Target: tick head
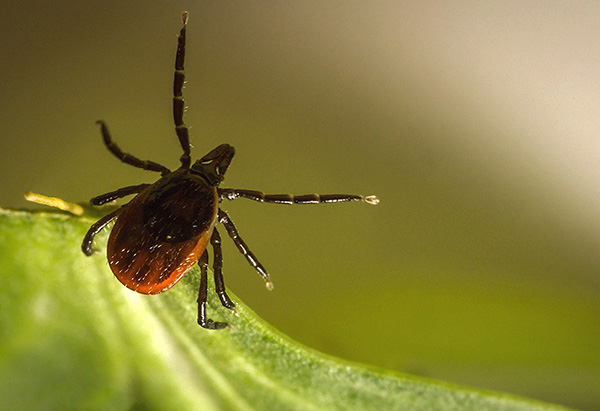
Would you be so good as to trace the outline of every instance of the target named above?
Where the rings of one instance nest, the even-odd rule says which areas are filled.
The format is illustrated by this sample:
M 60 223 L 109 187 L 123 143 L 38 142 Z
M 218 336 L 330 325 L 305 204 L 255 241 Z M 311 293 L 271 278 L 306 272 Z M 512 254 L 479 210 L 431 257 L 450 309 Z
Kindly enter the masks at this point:
M 201 175 L 213 186 L 218 186 L 224 178 L 224 175 L 235 153 L 235 148 L 227 144 L 221 144 L 193 164 L 191 168 L 191 171 Z

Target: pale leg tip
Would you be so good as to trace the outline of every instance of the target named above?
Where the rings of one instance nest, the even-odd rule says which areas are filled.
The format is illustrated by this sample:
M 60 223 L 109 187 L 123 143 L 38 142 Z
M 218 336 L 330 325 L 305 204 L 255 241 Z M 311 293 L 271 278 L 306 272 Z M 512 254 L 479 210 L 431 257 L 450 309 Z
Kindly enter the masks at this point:
M 368 196 L 367 195 L 364 199 L 364 202 L 369 203 L 367 204 L 375 205 L 379 204 L 379 200 L 380 201 L 376 196 L 372 195 Z

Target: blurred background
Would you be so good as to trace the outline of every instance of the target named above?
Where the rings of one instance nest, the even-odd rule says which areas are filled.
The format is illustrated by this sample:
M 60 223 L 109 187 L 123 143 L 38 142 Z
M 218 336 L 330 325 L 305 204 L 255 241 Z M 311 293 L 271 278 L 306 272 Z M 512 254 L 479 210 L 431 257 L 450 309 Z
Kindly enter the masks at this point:
M 600 5 L 596 2 L 361 1 L 227 2 L 205 1 L 119 1 L 85 2 L 54 0 L 5 3 L 0 18 L 0 102 L 2 207 L 28 207 L 21 195 L 26 189 L 78 202 L 123 186 L 155 181 L 157 175 L 121 164 L 103 147 L 96 120 L 104 119 L 122 150 L 177 168 L 180 149 L 173 128 L 171 110 L 173 65 L 181 10 L 190 10 L 185 96 L 195 158 L 226 141 L 238 151 L 223 186 L 269 192 L 378 194 L 382 202 L 376 207 L 354 204 L 285 207 L 240 200 L 223 204 L 251 248 L 269 270 L 276 288 L 270 293 L 229 240 L 225 240 L 225 282 L 236 295 L 278 329 L 307 346 L 346 359 L 456 383 L 518 394 L 584 409 L 600 409 L 600 161 Z

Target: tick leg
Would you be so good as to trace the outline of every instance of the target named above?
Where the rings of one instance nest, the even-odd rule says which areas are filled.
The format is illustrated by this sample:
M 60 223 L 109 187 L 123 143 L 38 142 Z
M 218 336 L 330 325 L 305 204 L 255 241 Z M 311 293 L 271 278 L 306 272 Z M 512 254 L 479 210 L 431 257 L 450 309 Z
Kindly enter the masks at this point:
M 205 250 L 198 262 L 201 272 L 201 277 L 198 298 L 198 324 L 207 329 L 222 329 L 226 327 L 228 323 L 216 322 L 207 318 L 206 311 L 207 289 L 207 278 L 208 256 L 208 252 Z
M 183 116 L 185 108 L 185 103 L 182 92 L 183 86 L 185 82 L 184 63 L 185 57 L 186 35 L 186 28 L 189 14 L 185 11 L 182 15 L 182 21 L 183 25 L 178 38 L 178 43 L 175 62 L 175 67 L 173 89 L 173 115 L 176 133 L 179 139 L 183 152 L 180 160 L 183 168 L 189 168 L 190 164 L 190 151 L 189 134 L 187 126 L 183 123 Z
M 105 204 L 110 202 L 116 199 L 124 197 L 133 194 L 141 192 L 145 188 L 151 184 L 141 184 L 139 185 L 129 186 L 121 188 L 117 190 L 94 197 L 90 200 L 90 204 L 97 206 Z
M 239 189 L 226 189 L 218 189 L 219 197 L 221 199 L 233 200 L 239 198 L 244 198 L 259 202 L 281 204 L 307 204 L 332 203 L 356 201 L 360 201 L 375 205 L 380 201 L 376 196 L 368 196 L 345 194 L 310 194 L 302 195 L 280 194 L 266 194 L 260 191 Z
M 230 236 L 240 252 L 244 255 L 249 263 L 253 266 L 266 282 L 266 286 L 269 290 L 273 288 L 273 285 L 270 279 L 269 275 L 264 267 L 257 259 L 240 236 L 234 224 L 226 212 L 220 209 L 218 211 L 218 219 L 225 227 L 229 235 Z
M 95 236 L 108 224 L 117 217 L 121 210 L 120 208 L 103 217 L 92 225 L 84 237 L 81 247 L 84 254 L 88 256 L 92 255 L 93 251 L 92 247 Z
M 235 306 L 226 293 L 225 288 L 222 271 L 222 263 L 223 259 L 222 257 L 221 238 L 216 228 L 213 231 L 211 238 L 211 243 L 213 247 L 214 253 L 214 257 L 213 266 L 215 289 L 223 306 L 230 309 L 234 309 Z
M 107 148 L 118 158 L 123 162 L 132 166 L 146 170 L 160 172 L 163 176 L 171 172 L 169 169 L 157 163 L 150 161 L 143 161 L 132 155 L 122 152 L 120 148 L 113 142 L 107 127 L 103 120 L 95 122 L 100 125 L 104 143 Z

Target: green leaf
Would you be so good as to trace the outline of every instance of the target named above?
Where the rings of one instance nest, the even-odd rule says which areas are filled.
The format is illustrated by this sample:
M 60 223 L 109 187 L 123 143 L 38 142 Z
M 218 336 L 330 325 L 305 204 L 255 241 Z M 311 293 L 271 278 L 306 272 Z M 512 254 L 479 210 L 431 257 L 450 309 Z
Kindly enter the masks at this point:
M 155 296 L 145 296 L 129 291 L 114 279 L 102 254 L 86 258 L 80 251 L 81 239 L 93 220 L 59 214 L 0 210 L 0 270 L 3 286 L 0 299 L 0 409 L 155 409 L 167 410 L 258 409 L 312 409 L 486 410 L 556 410 L 564 408 L 501 394 L 480 391 L 358 365 L 326 356 L 302 346 L 274 330 L 230 293 L 237 306 L 237 315 L 221 307 L 213 291 L 209 293 L 209 314 L 213 319 L 230 322 L 232 328 L 220 331 L 206 331 L 196 324 L 198 271 L 194 270 L 169 292 Z M 104 232 L 97 242 L 102 248 L 107 236 Z

